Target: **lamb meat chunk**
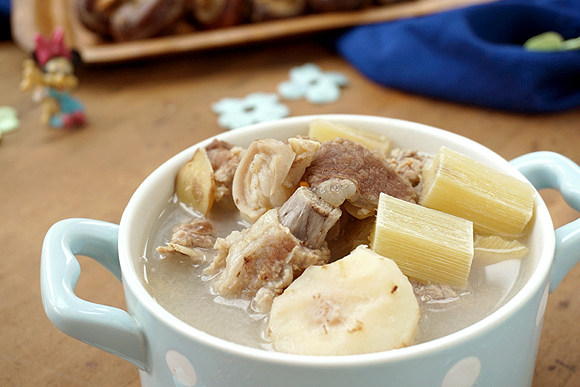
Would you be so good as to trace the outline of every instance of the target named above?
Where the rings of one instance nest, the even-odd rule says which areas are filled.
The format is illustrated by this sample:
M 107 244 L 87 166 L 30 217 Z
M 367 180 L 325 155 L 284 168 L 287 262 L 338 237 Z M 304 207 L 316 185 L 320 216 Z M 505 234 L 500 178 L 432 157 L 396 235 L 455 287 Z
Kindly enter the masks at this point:
M 306 169 L 310 164 L 314 158 L 317 151 L 320 145 L 319 141 L 306 137 L 299 136 L 287 139 L 287 141 L 295 155 L 295 157 L 291 167 L 284 181 L 284 185 L 289 191 L 291 194 L 296 189 Z
M 325 247 L 315 250 L 307 248 L 292 234 L 288 228 L 280 224 L 278 213 L 278 209 L 272 209 L 263 214 L 250 228 L 233 232 L 225 238 L 218 238 L 214 246 L 217 251 L 217 255 L 214 260 L 203 272 L 207 275 L 216 275 L 212 288 L 219 294 L 226 296 L 248 298 L 252 299 L 251 307 L 255 312 L 267 313 L 270 309 L 273 298 L 278 295 L 308 266 L 327 263 L 330 255 L 329 250 Z
M 273 139 L 262 139 L 252 142 L 246 151 L 235 173 L 232 188 L 234 202 L 242 214 L 254 222 L 268 210 L 282 204 L 291 195 L 286 192 L 284 181 L 290 170 L 296 155 L 287 143 Z
M 222 202 L 233 205 L 232 194 L 232 184 L 234 175 L 243 154 L 243 149 L 226 142 L 215 139 L 205 149 L 213 169 L 214 173 L 215 184 L 214 201 L 217 203 Z
M 357 190 L 357 186 L 353 181 L 346 179 L 340 179 L 332 178 L 322 182 L 315 187 L 313 189 L 316 194 L 325 201 L 333 206 L 338 207 L 342 205 L 345 200 L 355 197 Z
M 331 252 L 331 261 L 334 261 L 347 255 L 353 250 L 360 245 L 371 245 L 370 236 L 374 228 L 375 222 L 375 218 L 371 217 L 363 219 L 358 219 L 346 212 L 345 212 L 329 232 L 326 239 L 329 248 Z
M 304 178 L 308 184 L 316 190 L 318 186 L 331 179 L 348 180 L 356 185 L 356 194 L 346 200 L 344 208 L 354 216 L 361 219 L 371 216 L 375 213 L 378 202 L 379 194 L 383 192 L 394 197 L 411 202 L 416 203 L 418 197 L 410 182 L 398 175 L 382 154 L 371 150 L 349 139 L 339 139 L 332 141 L 326 141 L 319 147 L 314 159 L 305 172 Z
M 279 208 L 279 217 L 281 225 L 288 227 L 292 234 L 304 243 L 307 247 L 315 249 L 322 247 L 325 242 L 326 234 L 338 220 L 343 212 L 340 209 L 333 206 L 317 196 L 313 191 L 306 187 L 299 187 L 289 199 Z
M 431 283 L 425 284 L 412 280 L 411 281 L 413 288 L 414 292 L 416 296 L 420 300 L 424 302 L 435 301 L 440 301 L 448 299 L 455 299 L 460 295 L 453 288 L 448 285 L 435 283 Z
M 170 242 L 163 246 L 157 247 L 157 251 L 164 257 L 174 254 L 182 254 L 190 257 L 199 263 L 203 259 L 204 255 L 198 248 L 211 248 L 215 242 L 214 229 L 210 221 L 205 218 L 195 218 L 190 222 L 181 224 L 174 229 Z
M 391 165 L 397 174 L 409 181 L 419 195 L 422 188 L 422 172 L 424 167 L 432 158 L 432 157 L 422 152 L 415 150 L 396 148 L 391 151 L 390 159 L 388 158 L 389 165 Z
M 298 186 L 305 170 L 313 159 L 319 146 L 318 142 L 307 138 L 297 137 L 284 142 L 274 139 L 260 139 L 252 142 L 244 154 L 234 175 L 232 189 L 233 198 L 236 206 L 243 215 L 251 221 L 255 221 L 268 210 L 281 206 L 292 194 Z

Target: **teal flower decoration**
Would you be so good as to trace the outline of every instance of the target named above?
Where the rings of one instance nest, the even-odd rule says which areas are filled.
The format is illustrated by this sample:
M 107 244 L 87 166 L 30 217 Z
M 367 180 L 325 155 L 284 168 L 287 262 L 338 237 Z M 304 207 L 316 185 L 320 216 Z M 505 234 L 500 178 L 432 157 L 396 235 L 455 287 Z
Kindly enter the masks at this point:
M 2 137 L 3 133 L 7 133 L 12 131 L 18 129 L 20 123 L 18 117 L 17 110 L 9 106 L 0 106 L 0 140 Z
M 284 99 L 293 100 L 304 98 L 311 103 L 316 104 L 324 104 L 334 102 L 340 97 L 341 87 L 348 86 L 348 78 L 343 74 L 336 72 L 323 72 L 316 64 L 308 63 L 298 67 L 292 68 L 289 73 L 290 79 L 278 85 L 278 92 Z
M 283 118 L 289 115 L 289 110 L 287 106 L 281 103 L 276 94 L 260 93 L 253 93 L 241 99 L 237 98 L 224 98 L 212 105 L 212 110 L 219 115 L 218 122 L 220 126 L 229 129 L 234 129 L 256 123 L 268 121 Z

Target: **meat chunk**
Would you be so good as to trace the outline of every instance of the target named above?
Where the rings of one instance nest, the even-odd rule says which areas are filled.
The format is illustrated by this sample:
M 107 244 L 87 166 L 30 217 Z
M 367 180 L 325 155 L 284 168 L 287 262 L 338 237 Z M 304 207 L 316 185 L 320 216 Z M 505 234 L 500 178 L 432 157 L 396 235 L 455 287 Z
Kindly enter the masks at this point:
M 374 228 L 375 222 L 375 218 L 371 217 L 363 219 L 357 219 L 348 213 L 344 213 L 339 220 L 328 233 L 326 239 L 328 246 L 331 251 L 331 261 L 341 258 L 347 255 L 353 250 L 360 245 L 371 245 L 370 236 Z
M 449 299 L 456 299 L 459 295 L 453 288 L 448 285 L 435 283 L 423 284 L 415 281 L 411 281 L 415 295 L 423 302 L 435 301 L 439 301 Z
M 354 216 L 360 219 L 371 216 L 375 213 L 378 202 L 379 194 L 383 192 L 397 198 L 416 203 L 418 195 L 408 181 L 395 172 L 381 153 L 370 150 L 359 144 L 347 139 L 339 139 L 324 142 L 317 151 L 314 159 L 306 171 L 304 177 L 308 184 L 315 189 L 330 179 L 351 181 L 356 187 L 356 193 L 347 199 L 344 205 L 345 209 Z
M 399 175 L 411 183 L 417 193 L 420 194 L 422 187 L 422 178 L 421 178 L 423 169 L 426 163 L 433 159 L 432 157 L 424 153 L 415 150 L 396 148 L 391 151 L 391 156 L 388 160 L 389 164 L 395 171 Z
M 169 242 L 164 246 L 157 247 L 157 251 L 165 257 L 174 254 L 180 254 L 188 256 L 198 263 L 203 260 L 204 254 L 198 248 L 211 248 L 215 242 L 214 229 L 210 221 L 205 218 L 197 218 L 188 223 L 184 223 L 176 227 Z
M 340 206 L 348 199 L 354 198 L 357 193 L 357 186 L 353 181 L 346 179 L 340 179 L 332 178 L 322 182 L 314 187 L 312 188 L 317 195 L 328 203 L 336 207 Z
M 297 187 L 306 168 L 312 160 L 319 145 L 317 141 L 304 138 L 292 138 L 285 142 L 273 139 L 263 139 L 255 141 L 250 145 L 244 154 L 234 175 L 232 190 L 234 202 L 241 213 L 254 222 L 263 214 L 270 209 L 280 207 L 291 195 Z
M 217 203 L 221 202 L 228 204 L 233 204 L 232 195 L 232 184 L 234 175 L 243 154 L 243 149 L 221 140 L 214 140 L 205 148 L 214 172 L 215 187 L 214 200 Z
M 228 296 L 252 298 L 251 308 L 258 312 L 268 312 L 274 297 L 279 294 L 307 267 L 311 265 L 327 263 L 330 255 L 329 250 L 325 247 L 315 250 L 307 248 L 292 234 L 288 228 L 280 224 L 277 209 L 271 209 L 264 214 L 250 227 L 241 231 L 234 231 L 225 238 L 218 238 L 214 246 L 217 251 L 217 255 L 212 264 L 205 269 L 204 274 L 209 275 L 217 275 L 212 286 L 217 293 Z
M 282 225 L 288 227 L 292 234 L 303 242 L 307 247 L 315 249 L 322 247 L 328 232 L 341 216 L 342 211 L 318 197 L 313 191 L 306 187 L 300 187 L 294 193 L 284 204 L 279 210 L 279 218 Z

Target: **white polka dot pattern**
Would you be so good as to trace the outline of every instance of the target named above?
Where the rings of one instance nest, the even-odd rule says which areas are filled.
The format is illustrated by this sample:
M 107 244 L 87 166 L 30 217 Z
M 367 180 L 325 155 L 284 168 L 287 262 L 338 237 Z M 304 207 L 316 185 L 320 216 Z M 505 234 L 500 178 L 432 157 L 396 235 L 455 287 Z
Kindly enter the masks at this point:
M 440 387 L 472 387 L 476 381 L 481 371 L 481 362 L 477 357 L 471 356 L 463 359 L 454 364 L 445 376 Z
M 543 319 L 545 313 L 547 302 L 549 291 L 549 285 L 547 285 L 544 291 L 537 314 L 536 319 L 536 325 L 538 328 Z
M 168 366 L 170 370 L 173 375 L 175 384 L 179 387 L 183 386 L 190 387 L 195 386 L 197 379 L 196 373 L 194 369 L 190 363 L 187 358 L 180 353 L 173 350 L 169 350 L 166 355 L 166 361 Z

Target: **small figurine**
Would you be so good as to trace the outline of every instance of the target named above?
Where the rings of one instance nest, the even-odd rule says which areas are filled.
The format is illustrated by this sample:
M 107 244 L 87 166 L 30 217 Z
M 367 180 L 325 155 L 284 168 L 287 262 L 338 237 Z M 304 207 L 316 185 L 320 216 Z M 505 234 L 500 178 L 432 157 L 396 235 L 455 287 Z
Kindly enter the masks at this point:
M 34 59 L 29 59 L 24 62 L 23 75 L 21 89 L 27 91 L 34 87 L 41 92 L 34 94 L 33 99 L 41 101 L 42 111 L 41 121 L 55 128 L 73 128 L 83 126 L 86 120 L 84 106 L 68 93 L 78 85 L 78 79 L 73 73 L 72 53 L 66 46 L 64 40 L 64 33 L 61 28 L 57 28 L 48 41 L 38 33 L 35 38 L 36 48 L 33 55 Z

